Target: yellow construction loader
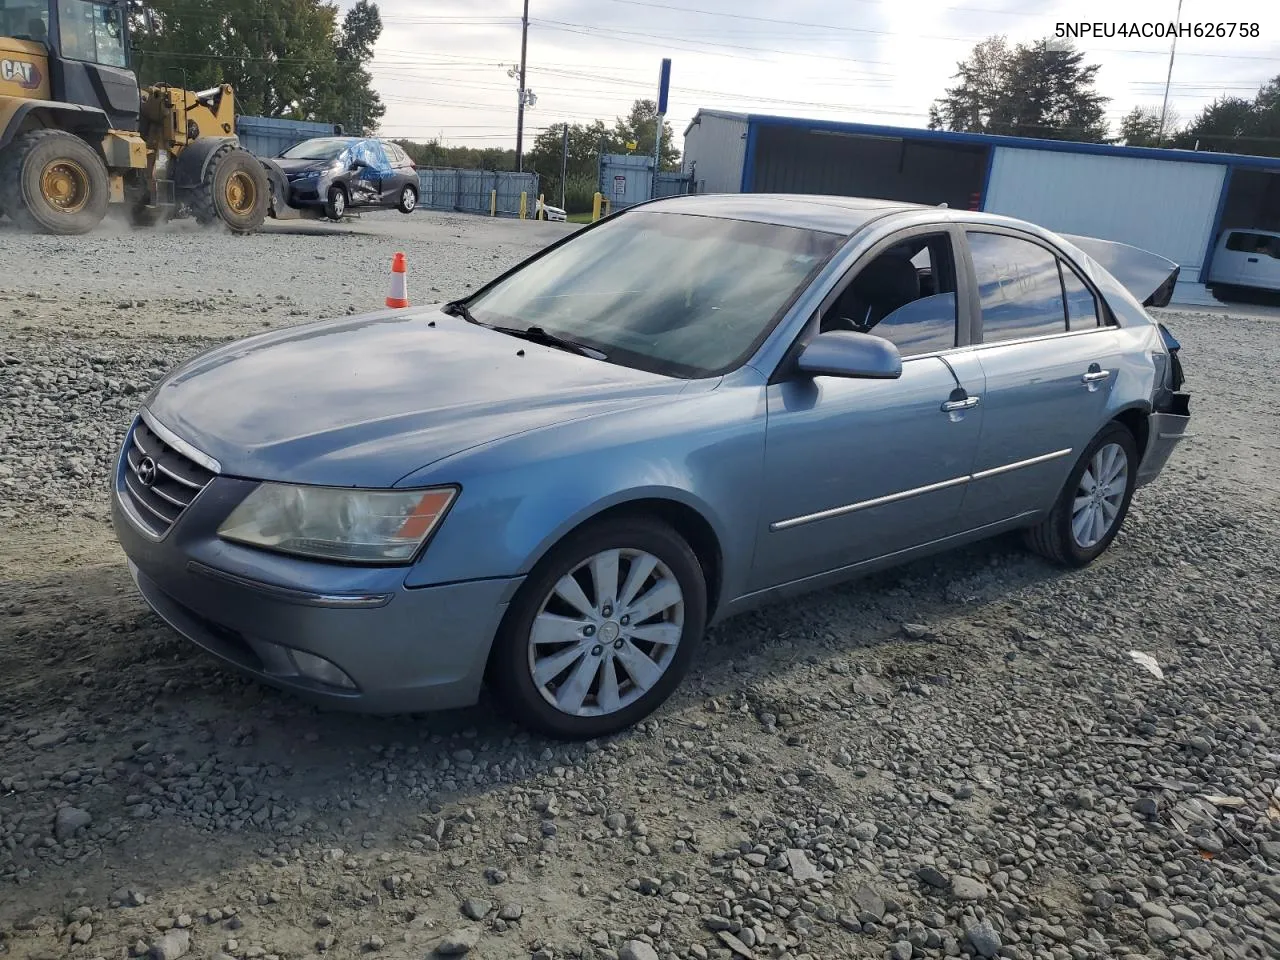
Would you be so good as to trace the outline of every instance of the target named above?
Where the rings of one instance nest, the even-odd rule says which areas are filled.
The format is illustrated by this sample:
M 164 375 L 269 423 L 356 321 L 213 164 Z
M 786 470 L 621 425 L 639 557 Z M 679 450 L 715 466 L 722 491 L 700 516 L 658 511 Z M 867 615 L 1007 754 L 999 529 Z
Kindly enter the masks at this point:
M 257 228 L 287 190 L 284 175 L 242 148 L 235 133 L 234 93 L 229 85 L 196 92 L 162 84 L 140 89 L 130 63 L 126 0 L 0 0 L 0 210 L 23 227 L 58 234 L 84 234 L 100 222 L 111 203 L 126 205 L 135 224 L 160 223 L 182 210 L 204 223 L 223 221 L 235 232 L 248 232 Z

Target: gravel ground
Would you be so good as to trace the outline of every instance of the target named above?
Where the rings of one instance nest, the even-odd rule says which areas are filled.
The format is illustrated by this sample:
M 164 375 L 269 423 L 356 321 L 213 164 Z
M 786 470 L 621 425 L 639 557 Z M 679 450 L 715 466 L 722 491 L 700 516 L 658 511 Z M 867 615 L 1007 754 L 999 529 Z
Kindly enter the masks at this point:
M 1280 319 L 1247 309 L 1162 313 L 1185 347 L 1196 432 L 1156 484 L 1142 491 L 1114 548 L 1087 572 L 1053 570 L 1003 539 L 742 617 L 713 632 L 684 688 L 650 723 L 610 741 L 568 747 L 529 738 L 496 720 L 489 707 L 424 717 L 365 718 L 326 714 L 228 673 L 167 630 L 134 596 L 107 521 L 105 477 L 134 405 L 166 368 L 229 336 L 380 305 L 392 252 L 407 252 L 414 300 L 458 293 L 563 232 L 565 226 L 421 215 L 371 215 L 350 226 L 307 225 L 248 238 L 177 228 L 152 236 L 120 229 L 72 239 L 25 237 L 0 223 L 0 694 L 0 954 L 18 958 L 455 956 L 629 960 L 875 957 L 1277 957 L 1280 953 L 1280 586 Z M 1156 658 L 1162 679 L 1133 661 L 1132 649 Z

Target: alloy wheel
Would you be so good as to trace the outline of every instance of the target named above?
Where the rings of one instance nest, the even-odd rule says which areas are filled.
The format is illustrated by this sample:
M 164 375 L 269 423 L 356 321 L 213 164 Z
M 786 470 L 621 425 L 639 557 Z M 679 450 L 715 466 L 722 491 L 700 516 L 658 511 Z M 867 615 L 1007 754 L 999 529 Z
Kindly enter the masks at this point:
M 645 551 L 625 548 L 605 550 L 587 559 L 558 580 L 538 608 L 527 643 L 529 669 L 535 687 L 547 702 L 564 714 L 579 717 L 603 716 L 622 710 L 653 689 L 673 661 L 684 630 L 685 598 L 677 578 L 661 560 Z
M 1073 538 L 1078 546 L 1084 549 L 1092 548 L 1105 538 L 1114 526 L 1124 500 L 1128 484 L 1128 458 L 1124 449 L 1117 443 L 1107 443 L 1097 450 L 1080 479 L 1073 504 L 1071 526 Z

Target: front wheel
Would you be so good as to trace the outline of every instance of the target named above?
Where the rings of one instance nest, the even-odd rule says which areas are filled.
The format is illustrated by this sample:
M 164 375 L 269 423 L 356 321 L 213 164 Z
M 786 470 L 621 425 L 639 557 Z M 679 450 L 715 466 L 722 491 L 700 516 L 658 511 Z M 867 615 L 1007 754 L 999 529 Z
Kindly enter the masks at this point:
M 397 208 L 401 213 L 410 214 L 416 208 L 417 194 L 412 186 L 406 185 L 402 190 Z
M 194 189 L 189 199 L 196 218 L 200 223 L 208 225 L 221 219 L 234 233 L 249 233 L 262 225 L 266 217 L 271 188 L 266 172 L 257 158 L 242 148 L 228 145 L 219 149 L 210 160 L 200 186 Z
M 1121 424 L 1113 422 L 1101 431 L 1089 445 L 1073 469 L 1049 516 L 1037 526 L 1027 531 L 1027 544 L 1033 551 L 1063 566 L 1085 567 L 1106 550 L 1117 534 L 1125 518 L 1132 497 L 1138 464 L 1137 448 L 1132 433 Z
M 333 186 L 328 192 L 325 213 L 328 218 L 336 222 L 343 220 L 347 207 L 347 197 L 345 189 L 340 186 Z
M 522 725 L 558 739 L 584 740 L 619 732 L 647 716 L 667 699 L 681 680 L 706 626 L 706 583 L 699 561 L 687 543 L 666 524 L 643 518 L 623 518 L 599 523 L 570 535 L 541 560 L 522 586 L 503 620 L 490 658 L 489 677 L 500 704 Z

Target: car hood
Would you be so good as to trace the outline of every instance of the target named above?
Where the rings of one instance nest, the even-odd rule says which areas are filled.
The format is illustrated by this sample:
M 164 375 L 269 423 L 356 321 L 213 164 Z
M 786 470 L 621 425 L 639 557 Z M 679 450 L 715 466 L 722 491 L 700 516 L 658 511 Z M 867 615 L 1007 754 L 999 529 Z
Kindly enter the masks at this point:
M 312 170 L 322 170 L 327 168 L 333 163 L 333 159 L 327 160 L 299 159 L 275 158 L 273 162 L 287 174 L 294 174 Z
M 664 401 L 678 395 L 689 383 L 516 339 L 444 314 L 437 308 L 397 311 L 307 325 L 228 344 L 192 360 L 163 379 L 146 403 L 151 415 L 183 440 L 219 462 L 223 475 L 326 485 L 386 487 L 437 460 L 498 439 L 579 418 Z

